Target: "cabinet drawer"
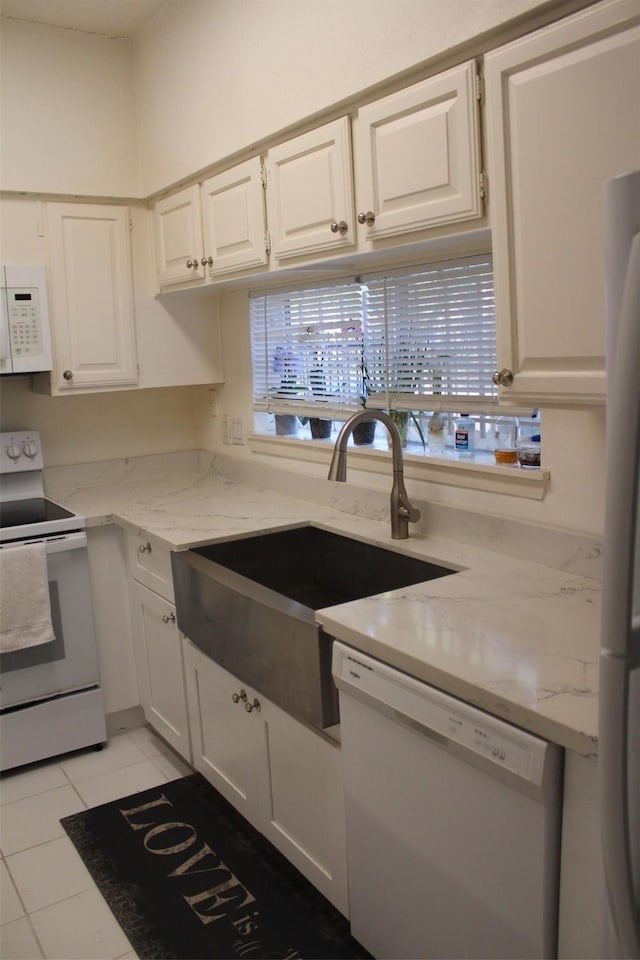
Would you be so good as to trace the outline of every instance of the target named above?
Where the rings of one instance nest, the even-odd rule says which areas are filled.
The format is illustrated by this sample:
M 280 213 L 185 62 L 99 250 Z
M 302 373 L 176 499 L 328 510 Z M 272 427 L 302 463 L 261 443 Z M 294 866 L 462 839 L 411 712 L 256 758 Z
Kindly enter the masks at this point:
M 128 535 L 127 540 L 127 546 L 129 573 L 131 577 L 149 588 L 170 602 L 174 602 L 174 595 L 170 556 L 170 552 L 165 546 L 159 546 L 155 540 L 141 535 Z

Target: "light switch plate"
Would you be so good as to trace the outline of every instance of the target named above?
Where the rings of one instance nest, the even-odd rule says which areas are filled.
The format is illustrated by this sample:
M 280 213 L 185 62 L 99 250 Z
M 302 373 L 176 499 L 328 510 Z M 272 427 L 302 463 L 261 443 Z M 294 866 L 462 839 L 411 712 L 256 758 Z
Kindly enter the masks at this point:
M 244 443 L 243 426 L 242 417 L 234 417 L 231 421 L 231 443 L 237 445 L 243 445 Z

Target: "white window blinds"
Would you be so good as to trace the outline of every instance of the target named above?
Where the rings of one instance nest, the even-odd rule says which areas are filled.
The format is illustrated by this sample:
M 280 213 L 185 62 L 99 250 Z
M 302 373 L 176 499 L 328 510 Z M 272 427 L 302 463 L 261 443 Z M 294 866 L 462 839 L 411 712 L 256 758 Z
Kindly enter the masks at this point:
M 493 401 L 497 394 L 491 377 L 496 367 L 496 341 L 493 279 L 491 261 L 474 258 L 437 264 L 427 268 L 368 278 L 364 284 L 366 326 L 368 343 L 367 366 L 376 398 L 391 408 L 426 409 L 433 407 L 434 397 L 473 400 Z
M 251 298 L 254 407 L 261 410 L 318 412 L 318 403 L 328 413 L 356 407 L 365 399 L 368 406 L 395 409 L 489 409 L 498 395 L 491 376 L 496 368 L 496 338 L 492 264 L 487 256 L 438 263 L 382 275 L 367 276 L 351 282 L 294 291 L 265 293 Z
M 283 411 L 311 407 L 312 414 L 320 403 L 326 412 L 358 404 L 361 390 L 361 369 L 363 354 L 363 309 L 361 286 L 356 283 L 349 283 L 284 292 L 272 292 L 250 298 L 254 407 L 260 410 Z

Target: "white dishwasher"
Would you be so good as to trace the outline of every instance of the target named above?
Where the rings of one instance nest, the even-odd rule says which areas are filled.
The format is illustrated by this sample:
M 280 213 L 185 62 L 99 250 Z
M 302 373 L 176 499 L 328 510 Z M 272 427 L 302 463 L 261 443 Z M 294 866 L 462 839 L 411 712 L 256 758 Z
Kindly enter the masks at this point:
M 562 771 L 562 749 L 480 711 L 341 643 L 333 642 L 333 675 L 339 691 L 346 808 L 350 915 L 352 934 L 377 958 L 547 958 L 556 956 Z

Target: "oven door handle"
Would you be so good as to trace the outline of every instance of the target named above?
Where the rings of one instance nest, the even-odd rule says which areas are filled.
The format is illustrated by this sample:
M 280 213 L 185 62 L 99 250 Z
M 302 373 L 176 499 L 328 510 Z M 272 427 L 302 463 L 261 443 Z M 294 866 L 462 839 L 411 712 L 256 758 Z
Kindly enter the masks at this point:
M 46 537 L 39 538 L 2 544 L 2 549 L 10 549 L 40 543 L 45 545 L 47 556 L 54 554 L 65 552 L 76 549 L 81 549 L 87 547 L 87 536 L 85 532 L 81 531 L 57 536 L 53 535 Z

